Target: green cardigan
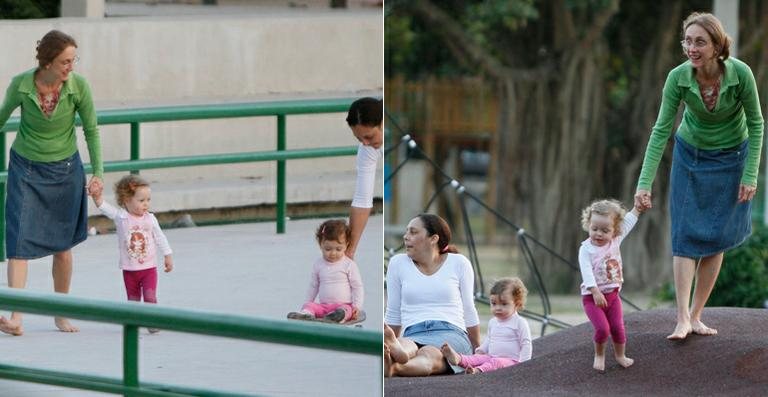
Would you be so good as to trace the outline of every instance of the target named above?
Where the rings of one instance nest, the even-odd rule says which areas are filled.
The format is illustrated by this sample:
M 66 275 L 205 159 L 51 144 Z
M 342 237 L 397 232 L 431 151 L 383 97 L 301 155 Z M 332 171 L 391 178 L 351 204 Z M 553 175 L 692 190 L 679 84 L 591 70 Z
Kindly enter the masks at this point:
M 59 101 L 50 118 L 46 117 L 41 109 L 34 81 L 34 73 L 36 69 L 31 69 L 14 77 L 7 89 L 5 98 L 0 109 L 0 126 L 4 125 L 14 110 L 21 105 L 20 126 L 12 147 L 18 154 L 32 161 L 45 162 L 59 161 L 72 155 L 78 150 L 75 131 L 75 111 L 80 115 L 94 175 L 99 177 L 103 176 L 103 165 L 101 155 L 101 147 L 96 115 L 89 85 L 83 77 L 73 72 L 63 84 L 60 93 Z
M 742 184 L 756 187 L 758 170 L 761 153 L 764 124 L 754 77 L 748 65 L 737 59 L 730 57 L 725 60 L 725 72 L 721 79 L 721 86 L 715 109 L 711 112 L 707 110 L 702 100 L 699 87 L 694 75 L 694 71 L 689 60 L 671 70 L 664 85 L 660 110 L 649 140 L 638 183 L 637 189 L 650 190 L 661 158 L 673 127 L 680 102 L 684 102 L 685 106 L 682 119 L 677 132 L 684 141 L 702 150 L 724 149 L 734 147 L 748 139 L 749 153 L 741 179 Z

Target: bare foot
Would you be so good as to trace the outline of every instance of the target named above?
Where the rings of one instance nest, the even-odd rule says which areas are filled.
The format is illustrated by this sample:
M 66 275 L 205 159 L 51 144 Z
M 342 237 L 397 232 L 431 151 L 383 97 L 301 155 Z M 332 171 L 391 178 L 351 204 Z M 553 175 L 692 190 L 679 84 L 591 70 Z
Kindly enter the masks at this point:
M 459 365 L 461 358 L 457 352 L 447 343 L 444 343 L 441 348 L 442 353 L 448 362 L 453 365 Z
M 699 320 L 691 320 L 691 327 L 692 333 L 700 335 L 708 336 L 717 334 L 717 330 L 713 328 L 708 327 Z
M 605 368 L 605 356 L 601 356 L 595 355 L 593 364 L 593 368 L 598 371 L 603 372 L 604 372 Z
M 482 372 L 472 367 L 468 367 L 465 369 L 465 373 L 468 374 L 476 374 Z
M 390 348 L 385 343 L 384 350 L 384 376 L 387 377 L 392 377 L 394 374 L 394 365 L 390 352 Z
M 21 323 L 7 319 L 0 315 L 0 331 L 15 336 L 19 336 L 23 334 L 23 329 Z
M 394 362 L 402 364 L 408 363 L 409 359 L 407 352 L 403 349 L 400 343 L 397 339 L 395 335 L 393 330 L 387 325 L 385 325 L 384 332 L 384 342 L 385 346 L 389 348 L 389 354 Z
M 622 367 L 627 368 L 634 364 L 634 360 L 625 356 L 620 356 L 622 357 L 615 357 L 616 360 Z
M 71 324 L 68 320 L 68 319 L 60 317 L 56 317 L 55 320 L 55 324 L 58 329 L 63 332 L 79 332 L 79 329 Z
M 687 323 L 678 323 L 673 333 L 667 336 L 667 339 L 672 340 L 682 340 L 686 338 L 692 331 L 691 325 Z

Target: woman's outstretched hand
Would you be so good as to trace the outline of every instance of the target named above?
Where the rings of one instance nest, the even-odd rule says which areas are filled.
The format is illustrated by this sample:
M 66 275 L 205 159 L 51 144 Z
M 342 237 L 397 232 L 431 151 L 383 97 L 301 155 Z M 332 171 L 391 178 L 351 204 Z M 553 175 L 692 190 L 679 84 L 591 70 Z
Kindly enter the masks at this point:
M 756 186 L 750 186 L 741 184 L 739 190 L 738 203 L 742 203 L 750 201 L 754 196 L 756 192 Z
M 634 197 L 634 206 L 641 212 L 652 208 L 651 193 L 650 191 L 642 189 L 638 189 Z
M 87 190 L 88 194 L 92 196 L 101 194 L 103 190 L 103 184 L 102 179 L 96 176 L 92 176 L 88 184 L 87 185 Z

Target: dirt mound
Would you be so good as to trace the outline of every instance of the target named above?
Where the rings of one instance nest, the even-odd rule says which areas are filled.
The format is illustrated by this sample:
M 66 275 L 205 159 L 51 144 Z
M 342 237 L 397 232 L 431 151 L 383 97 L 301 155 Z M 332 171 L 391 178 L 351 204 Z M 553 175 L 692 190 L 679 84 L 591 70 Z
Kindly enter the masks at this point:
M 667 341 L 666 336 L 674 329 L 675 313 L 672 309 L 640 311 L 627 314 L 625 320 L 628 339 L 627 356 L 635 359 L 635 365 L 626 369 L 622 368 L 613 360 L 611 347 L 607 350 L 606 371 L 602 374 L 592 369 L 593 352 L 591 324 L 586 323 L 534 340 L 532 360 L 512 367 L 484 374 L 385 379 L 385 396 L 478 396 L 535 395 L 560 396 L 599 395 L 661 396 L 682 395 L 711 396 L 731 395 L 746 396 L 768 396 L 768 309 L 706 308 L 703 317 L 706 324 L 719 330 L 719 334 L 714 336 L 691 335 L 683 341 Z

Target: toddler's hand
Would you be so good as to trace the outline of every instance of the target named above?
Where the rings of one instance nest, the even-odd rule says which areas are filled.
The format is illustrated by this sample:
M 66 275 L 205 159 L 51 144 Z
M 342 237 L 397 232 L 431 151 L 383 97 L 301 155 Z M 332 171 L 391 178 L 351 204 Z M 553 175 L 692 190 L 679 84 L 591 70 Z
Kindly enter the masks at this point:
M 170 255 L 166 255 L 165 258 L 164 264 L 165 266 L 165 272 L 171 272 L 173 269 L 173 261 L 171 256 Z
M 607 307 L 607 302 L 603 294 L 603 293 L 598 290 L 598 291 L 592 294 L 596 306 L 603 308 Z

